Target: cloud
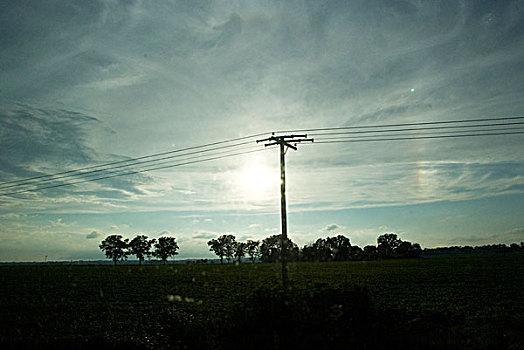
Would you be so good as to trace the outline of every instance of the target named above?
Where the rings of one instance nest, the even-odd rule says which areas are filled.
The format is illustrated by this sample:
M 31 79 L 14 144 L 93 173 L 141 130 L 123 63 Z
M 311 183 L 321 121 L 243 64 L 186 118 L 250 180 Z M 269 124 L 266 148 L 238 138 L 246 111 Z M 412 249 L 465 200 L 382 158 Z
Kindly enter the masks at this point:
M 52 221 L 52 226 L 59 227 L 63 227 L 67 225 L 62 221 L 62 218 L 57 218 L 53 223 Z
M 330 232 L 338 230 L 341 228 L 339 225 L 335 224 L 330 224 L 326 226 L 320 231 L 325 232 Z
M 261 226 L 260 224 L 251 224 L 247 227 L 252 228 L 257 228 Z
M 524 227 L 517 227 L 504 232 L 502 234 L 498 235 L 493 235 L 492 239 L 501 238 L 504 240 L 508 240 L 518 242 L 524 241 Z
M 122 225 L 111 225 L 111 230 L 123 230 L 129 228 L 129 225 L 125 224 L 120 224 Z
M 160 232 L 157 236 L 157 237 L 168 236 L 172 236 L 172 233 L 171 232 L 167 230 L 164 230 Z
M 179 190 L 176 192 L 186 195 L 193 195 L 197 193 L 195 191 L 187 190 Z
M 217 237 L 219 235 L 211 232 L 201 231 L 196 233 L 192 236 L 193 239 L 204 240 L 213 239 Z
M 8 213 L 4 214 L 1 214 L 0 217 L 2 219 L 17 219 L 21 217 L 21 215 L 16 213 Z
M 97 152 L 94 148 L 99 138 L 103 138 L 110 133 L 102 126 L 100 120 L 92 115 L 61 107 L 47 107 L 18 103 L 3 104 L 0 114 L 0 133 L 10 137 L 0 137 L 0 148 L 10 152 L 0 152 L 0 160 L 3 166 L 0 172 L 0 177 L 10 181 L 45 176 L 39 180 L 15 187 L 13 190 L 21 190 L 43 188 L 43 191 L 22 193 L 16 196 L 31 198 L 36 198 L 40 201 L 47 201 L 46 208 L 57 207 L 68 201 L 68 208 L 81 207 L 86 208 L 91 201 L 90 207 L 100 207 L 99 202 L 103 205 L 115 205 L 119 199 L 131 198 L 142 193 L 136 185 L 147 181 L 148 177 L 140 174 L 126 177 L 117 177 L 95 182 L 83 182 L 94 178 L 93 174 L 101 178 L 104 172 L 83 175 L 69 172 L 53 178 L 44 177 L 56 173 L 61 173 L 75 169 L 97 165 L 104 162 L 120 161 L 128 158 Z M 63 183 L 82 182 L 81 186 L 70 186 L 60 187 Z
M 92 232 L 86 235 L 86 239 L 93 239 L 97 238 L 101 236 L 101 233 L 97 231 L 92 231 Z

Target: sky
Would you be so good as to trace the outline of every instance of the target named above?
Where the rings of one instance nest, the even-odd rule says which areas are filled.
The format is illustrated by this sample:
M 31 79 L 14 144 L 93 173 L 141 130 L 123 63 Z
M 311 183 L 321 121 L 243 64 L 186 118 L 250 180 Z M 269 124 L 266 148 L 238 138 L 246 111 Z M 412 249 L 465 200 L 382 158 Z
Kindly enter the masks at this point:
M 424 1 L 420 0 L 358 1 L 127 1 L 107 0 L 79 1 L 1 1 L 0 6 L 0 183 L 56 173 L 253 135 L 267 138 L 275 131 L 524 116 L 524 3 L 520 1 Z M 423 247 L 524 242 L 524 135 L 494 136 L 356 143 L 304 144 L 286 154 L 288 236 L 301 247 L 322 237 L 344 234 L 356 245 L 376 244 L 378 235 L 392 232 Z M 88 260 L 105 258 L 98 246 L 103 238 L 114 233 L 130 238 L 142 233 L 151 238 L 174 236 L 180 244 L 179 258 L 213 258 L 206 241 L 224 234 L 234 234 L 238 240 L 261 239 L 280 232 L 279 150 L 253 143 L 236 148 L 239 152 L 258 148 L 260 152 L 98 181 L 11 195 L 0 195 L 0 261 Z

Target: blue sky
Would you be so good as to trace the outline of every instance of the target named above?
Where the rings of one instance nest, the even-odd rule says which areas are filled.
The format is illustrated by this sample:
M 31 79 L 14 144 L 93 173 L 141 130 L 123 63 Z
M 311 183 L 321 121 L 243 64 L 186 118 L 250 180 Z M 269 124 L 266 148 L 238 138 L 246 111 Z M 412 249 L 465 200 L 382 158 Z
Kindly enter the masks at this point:
M 522 116 L 524 107 L 524 7 L 521 1 L 191 1 L 83 1 L 0 1 L 0 183 L 276 130 L 282 130 Z M 359 245 L 373 244 L 380 233 L 394 232 L 425 247 L 519 242 L 524 240 L 524 137 L 518 135 L 371 143 L 303 145 L 287 154 L 289 236 L 301 246 L 320 237 L 342 233 Z M 193 165 L 0 198 L 0 261 L 88 259 L 104 258 L 97 245 L 107 234 L 118 233 L 130 238 L 140 233 L 153 237 L 172 234 L 180 243 L 180 257 L 212 257 L 205 242 L 224 233 L 234 233 L 239 239 L 260 239 L 279 232 L 279 174 L 277 150 L 268 151 Z

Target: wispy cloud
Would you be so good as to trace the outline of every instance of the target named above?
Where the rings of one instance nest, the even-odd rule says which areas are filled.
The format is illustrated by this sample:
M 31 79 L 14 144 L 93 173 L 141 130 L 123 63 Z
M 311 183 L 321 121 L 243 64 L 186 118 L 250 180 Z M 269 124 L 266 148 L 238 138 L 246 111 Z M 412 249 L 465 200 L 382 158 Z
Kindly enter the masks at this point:
M 193 239 L 206 240 L 217 238 L 218 234 L 211 232 L 201 231 L 196 233 L 192 236 Z
M 321 229 L 322 232 L 329 232 L 336 231 L 340 229 L 340 226 L 336 224 L 330 224 Z
M 92 232 L 86 235 L 86 239 L 93 239 L 97 238 L 101 236 L 101 233 L 97 231 L 92 231 Z

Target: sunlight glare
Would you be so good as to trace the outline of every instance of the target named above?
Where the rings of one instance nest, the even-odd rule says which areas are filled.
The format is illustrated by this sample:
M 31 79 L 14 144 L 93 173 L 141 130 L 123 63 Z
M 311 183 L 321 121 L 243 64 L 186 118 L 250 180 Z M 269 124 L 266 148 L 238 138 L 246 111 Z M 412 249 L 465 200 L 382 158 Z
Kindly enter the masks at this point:
M 238 179 L 239 189 L 246 195 L 250 197 L 267 197 L 274 189 L 278 189 L 279 174 L 266 166 L 258 164 L 251 164 L 239 170 Z

